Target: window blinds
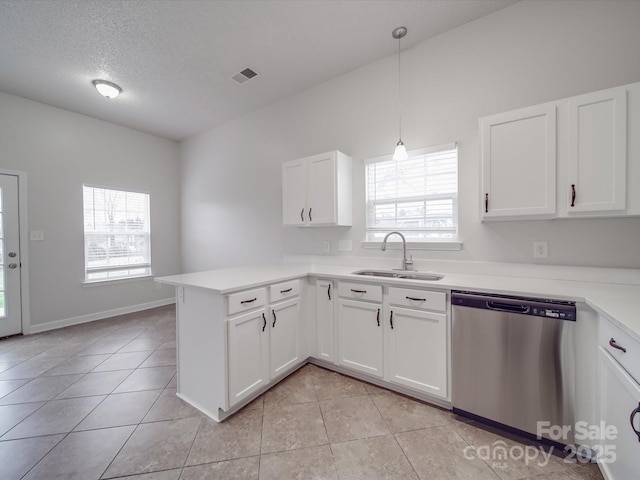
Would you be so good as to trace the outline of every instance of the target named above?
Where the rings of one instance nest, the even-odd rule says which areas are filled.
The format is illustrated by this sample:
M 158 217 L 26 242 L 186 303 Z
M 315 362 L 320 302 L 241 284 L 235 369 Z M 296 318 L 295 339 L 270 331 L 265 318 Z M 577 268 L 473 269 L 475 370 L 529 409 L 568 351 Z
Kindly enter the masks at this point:
M 394 230 L 401 231 L 408 240 L 419 241 L 457 239 L 457 149 L 456 144 L 409 152 L 409 159 L 396 161 L 387 156 L 369 161 L 365 164 L 366 185 L 367 241 L 382 240 L 385 234 Z
M 149 275 L 151 271 L 150 244 L 150 208 L 149 194 L 144 193 L 110 189 L 83 185 L 84 222 L 85 272 L 85 281 L 95 281 Z

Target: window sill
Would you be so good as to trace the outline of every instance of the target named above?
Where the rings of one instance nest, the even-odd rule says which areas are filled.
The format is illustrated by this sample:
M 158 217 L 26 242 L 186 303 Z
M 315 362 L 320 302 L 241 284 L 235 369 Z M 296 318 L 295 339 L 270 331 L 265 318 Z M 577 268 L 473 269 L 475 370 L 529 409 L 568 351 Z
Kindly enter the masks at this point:
M 109 279 L 91 280 L 83 280 L 83 287 L 89 287 L 105 285 L 110 285 L 118 283 L 125 283 L 142 280 L 151 279 L 154 277 L 152 274 L 145 274 L 139 276 Z
M 458 240 L 451 240 L 453 241 L 408 242 L 406 244 L 406 248 L 412 250 L 452 251 L 457 251 L 462 250 L 463 242 Z M 380 241 L 362 241 L 362 248 L 369 249 L 380 249 L 382 242 Z M 387 242 L 387 249 L 396 250 L 402 249 L 402 242 Z

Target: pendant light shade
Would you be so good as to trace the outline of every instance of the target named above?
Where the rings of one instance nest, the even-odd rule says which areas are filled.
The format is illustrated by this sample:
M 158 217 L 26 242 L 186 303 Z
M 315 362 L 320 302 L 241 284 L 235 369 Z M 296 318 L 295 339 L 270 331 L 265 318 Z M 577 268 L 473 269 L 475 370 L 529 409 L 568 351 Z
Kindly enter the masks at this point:
M 398 105 L 399 127 L 399 140 L 395 148 L 393 156 L 393 160 L 406 160 L 408 157 L 407 151 L 401 137 L 402 122 L 401 111 L 401 74 L 400 51 L 400 41 L 407 33 L 407 27 L 398 27 L 392 31 L 392 37 L 398 40 Z
M 104 80 L 93 80 L 93 84 L 99 93 L 106 98 L 111 99 L 115 98 L 123 91 L 117 84 Z
M 408 158 L 408 154 L 404 144 L 401 139 L 399 140 L 395 148 L 393 156 L 393 160 L 405 160 Z

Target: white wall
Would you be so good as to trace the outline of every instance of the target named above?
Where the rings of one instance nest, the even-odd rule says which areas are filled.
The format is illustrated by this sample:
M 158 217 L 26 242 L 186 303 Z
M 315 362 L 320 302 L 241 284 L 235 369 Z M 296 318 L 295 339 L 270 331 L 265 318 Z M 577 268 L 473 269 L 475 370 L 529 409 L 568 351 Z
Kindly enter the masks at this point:
M 165 286 L 158 290 L 151 279 L 87 287 L 83 286 L 84 268 L 82 184 L 87 183 L 150 192 L 151 201 L 152 268 L 155 275 L 179 274 L 179 185 L 178 146 L 175 142 L 0 92 L 0 168 L 27 172 L 28 210 L 28 229 L 45 231 L 45 241 L 30 241 L 28 247 L 31 326 L 36 330 L 94 318 L 104 312 L 130 309 L 141 305 L 162 303 L 173 296 L 173 290 Z
M 548 240 L 550 258 L 535 263 L 640 268 L 640 218 L 481 223 L 479 219 L 479 164 L 478 117 L 601 89 L 640 81 L 640 66 L 636 51 L 640 41 L 640 1 L 568 1 L 524 1 L 468 24 L 403 52 L 403 140 L 409 149 L 458 141 L 460 160 L 460 234 L 465 246 L 458 252 L 413 252 L 420 258 L 534 263 L 532 241 Z M 234 265 L 273 261 L 283 254 L 322 254 L 322 240 L 331 239 L 334 252 L 339 238 L 353 239 L 354 255 L 397 256 L 397 252 L 384 253 L 359 247 L 364 235 L 364 159 L 389 153 L 397 140 L 397 56 L 391 56 L 181 143 L 182 205 L 182 259 L 185 272 Z M 354 223 L 352 228 L 292 229 L 281 228 L 281 162 L 334 149 L 342 150 L 354 158 Z

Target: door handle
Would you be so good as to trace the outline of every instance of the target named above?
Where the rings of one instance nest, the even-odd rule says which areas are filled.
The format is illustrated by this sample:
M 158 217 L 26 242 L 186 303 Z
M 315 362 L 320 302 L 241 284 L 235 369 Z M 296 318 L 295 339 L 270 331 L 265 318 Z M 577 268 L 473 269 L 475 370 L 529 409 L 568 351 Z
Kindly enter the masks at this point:
M 572 184 L 571 187 L 571 207 L 575 207 L 576 193 L 576 191 L 575 184 Z
M 328 284 L 328 289 L 327 291 L 328 299 L 331 300 L 331 284 Z
M 638 438 L 639 443 L 640 441 L 640 431 L 635 428 L 634 422 L 634 418 L 636 414 L 640 413 L 640 403 L 639 403 L 637 408 L 636 408 L 631 412 L 630 419 L 631 426 L 633 430 L 636 434 Z
M 300 215 L 301 217 L 301 221 L 304 222 L 304 207 L 301 211 Z
M 266 319 L 265 315 L 266 314 L 262 313 L 263 325 L 262 330 L 264 333 L 266 326 L 267 322 Z
M 380 309 L 377 309 L 377 326 L 380 327 Z
M 390 314 L 390 325 L 391 329 L 394 329 L 393 320 L 393 311 L 391 311 Z
M 310 223 L 312 220 L 312 208 L 309 208 L 308 216 L 309 218 Z
M 276 327 L 275 326 L 276 322 L 277 319 L 275 310 L 272 310 L 273 318 L 272 328 Z

